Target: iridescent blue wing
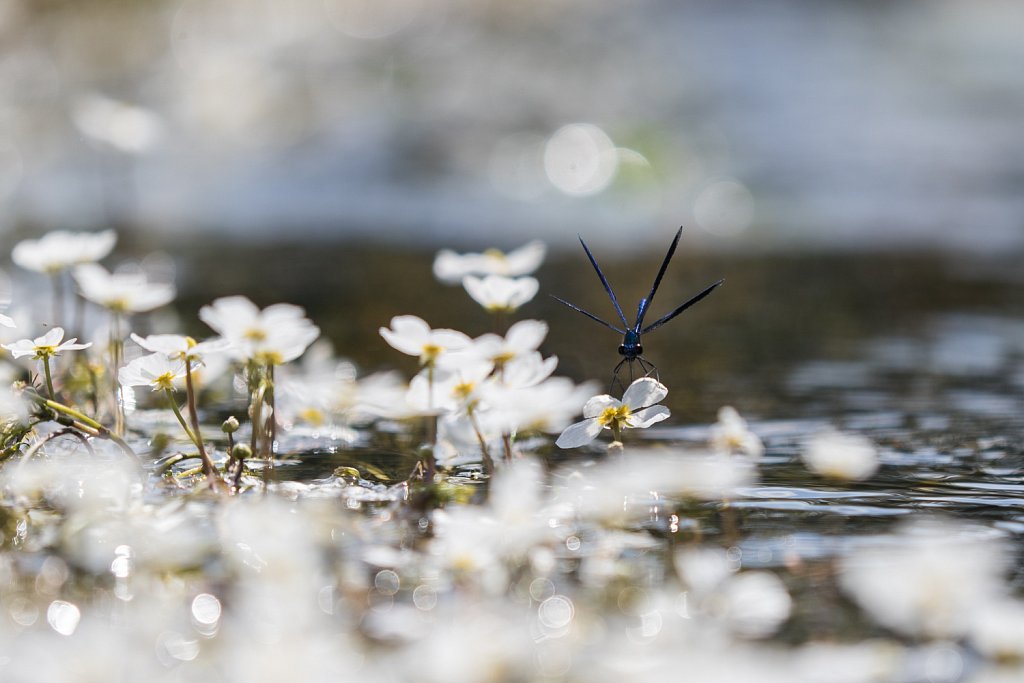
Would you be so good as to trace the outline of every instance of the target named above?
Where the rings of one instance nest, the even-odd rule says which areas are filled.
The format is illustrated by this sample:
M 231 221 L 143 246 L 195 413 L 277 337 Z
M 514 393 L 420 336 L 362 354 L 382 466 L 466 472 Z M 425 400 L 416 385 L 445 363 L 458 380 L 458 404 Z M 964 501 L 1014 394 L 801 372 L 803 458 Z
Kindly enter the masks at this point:
M 625 334 L 625 330 L 620 329 L 603 320 L 581 308 L 554 295 L 549 295 L 553 298 L 574 310 L 620 334 Z
M 691 306 L 697 303 L 707 296 L 725 281 L 723 279 L 711 285 L 704 290 L 669 313 L 656 321 L 642 330 L 640 334 L 645 334 L 659 327 L 672 319 L 684 311 Z
M 610 298 L 625 328 L 629 330 L 630 326 L 625 317 L 613 291 L 590 250 L 580 235 L 579 240 L 596 272 L 606 292 Z
M 644 318 L 657 290 L 676 249 L 682 233 L 682 227 L 680 227 L 675 236 L 664 258 L 653 284 L 649 294 L 646 298 L 641 300 L 635 325 L 633 326 L 634 331 L 640 332 L 642 328 Z

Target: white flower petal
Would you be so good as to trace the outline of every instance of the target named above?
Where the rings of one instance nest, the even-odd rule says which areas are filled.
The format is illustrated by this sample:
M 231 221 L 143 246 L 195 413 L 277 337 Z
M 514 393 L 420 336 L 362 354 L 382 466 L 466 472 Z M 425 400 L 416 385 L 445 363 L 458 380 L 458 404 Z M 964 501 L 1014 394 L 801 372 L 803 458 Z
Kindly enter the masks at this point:
M 506 275 L 515 276 L 531 274 L 541 265 L 546 253 L 546 245 L 538 239 L 507 253 L 506 258 Z
M 603 426 L 595 419 L 591 418 L 571 425 L 565 429 L 556 441 L 556 445 L 561 448 L 575 448 L 590 443 L 600 432 Z
M 548 325 L 542 321 L 534 320 L 522 320 L 512 325 L 508 330 L 505 337 L 507 345 L 513 349 L 525 351 L 533 351 L 537 349 L 545 338 L 548 332 Z
M 448 329 L 431 330 L 430 337 L 430 342 L 446 350 L 451 351 L 467 348 L 472 344 L 472 340 L 465 334 L 456 330 Z
M 654 405 L 666 397 L 668 392 L 667 387 L 651 377 L 643 377 L 635 381 L 628 387 L 623 396 L 622 403 L 629 406 L 633 410 Z
M 631 413 L 627 421 L 627 426 L 634 428 L 645 428 L 651 425 L 666 419 L 670 416 L 670 410 L 664 406 L 657 405 Z
M 35 341 L 35 346 L 57 346 L 63 338 L 64 334 L 64 329 L 61 327 L 54 327 L 41 337 L 37 338 Z
M 621 402 L 609 395 L 600 395 L 590 398 L 583 407 L 583 416 L 586 418 L 591 418 L 599 416 L 606 408 L 617 408 L 621 406 Z

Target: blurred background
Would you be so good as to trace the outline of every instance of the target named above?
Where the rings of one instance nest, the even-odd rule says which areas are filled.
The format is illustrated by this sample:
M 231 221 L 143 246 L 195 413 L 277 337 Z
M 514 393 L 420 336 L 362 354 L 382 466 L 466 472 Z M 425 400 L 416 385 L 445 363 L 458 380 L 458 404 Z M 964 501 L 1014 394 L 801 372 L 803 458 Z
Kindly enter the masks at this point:
M 1020 312 L 1019 256 L 1024 250 L 1024 4 L 1010 0 L 692 0 L 519 0 L 0 0 L 0 227 L 4 247 L 47 230 L 118 228 L 121 255 L 163 249 L 177 260 L 183 318 L 219 294 L 244 293 L 263 304 L 284 300 L 306 305 L 340 350 L 370 368 L 397 363 L 375 333 L 393 314 L 412 313 L 478 334 L 489 326 L 462 292 L 430 283 L 430 262 L 436 249 L 512 248 L 538 236 L 551 246 L 538 298 L 522 312 L 551 322 L 550 348 L 576 378 L 605 376 L 616 360 L 617 338 L 543 296 L 554 292 L 605 316 L 613 314 L 575 239 L 579 233 L 591 244 L 629 310 L 646 291 L 676 227 L 687 230 L 658 302 L 666 310 L 722 276 L 727 285 L 648 342 L 648 355 L 689 393 L 695 415 L 748 392 L 751 378 L 782 373 L 799 359 L 841 357 L 868 335 L 918 325 L 940 311 Z

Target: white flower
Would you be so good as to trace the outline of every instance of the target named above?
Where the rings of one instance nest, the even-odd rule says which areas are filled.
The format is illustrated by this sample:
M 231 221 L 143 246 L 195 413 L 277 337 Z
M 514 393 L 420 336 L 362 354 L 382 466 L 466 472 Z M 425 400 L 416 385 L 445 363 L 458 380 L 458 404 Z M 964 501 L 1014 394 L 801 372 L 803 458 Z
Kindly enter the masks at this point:
M 142 271 L 111 273 L 98 264 L 88 263 L 75 267 L 73 274 L 83 297 L 114 312 L 123 313 L 145 312 L 158 308 L 171 302 L 176 294 L 175 286 L 168 283 L 150 282 Z
M 48 274 L 53 274 L 74 265 L 99 261 L 111 252 L 116 242 L 116 234 L 112 229 L 96 233 L 76 233 L 64 231 L 56 231 L 48 233 L 38 240 L 25 240 L 16 244 L 10 256 L 15 264 L 25 269 Z
M 621 401 L 617 400 L 609 395 L 601 395 L 591 398 L 584 406 L 583 411 L 584 421 L 572 425 L 565 429 L 556 441 L 556 445 L 562 448 L 571 448 L 585 445 L 594 439 L 604 427 L 615 430 L 626 428 L 646 428 L 669 417 L 670 413 L 667 408 L 656 404 L 667 396 L 667 388 L 653 378 L 645 377 L 636 380 L 626 390 Z
M 871 441 L 862 436 L 831 431 L 825 431 L 810 437 L 802 453 L 802 458 L 809 469 L 822 476 L 839 480 L 856 481 L 866 479 L 876 471 L 879 465 L 877 451 Z
M 1002 576 L 1007 567 L 1006 549 L 994 540 L 995 533 L 982 527 L 932 520 L 920 520 L 902 527 L 897 534 L 880 538 L 850 554 L 842 563 L 841 585 L 879 624 L 907 635 L 937 638 L 957 638 L 967 633 L 979 609 L 1000 599 L 1003 588 Z
M 489 275 L 482 279 L 474 276 L 466 276 L 461 282 L 469 295 L 489 312 L 512 312 L 516 310 L 523 304 L 531 300 L 536 294 L 539 288 L 539 282 L 534 278 L 530 277 L 510 278 L 498 275 Z
M 60 352 L 65 351 L 85 349 L 91 346 L 91 343 L 83 344 L 77 344 L 77 338 L 72 338 L 62 343 L 64 332 L 62 327 L 54 327 L 43 336 L 33 339 L 23 339 L 10 344 L 6 344 L 1 347 L 8 350 L 15 359 L 25 356 L 31 356 L 35 359 L 44 359 L 59 355 Z
M 761 439 L 748 428 L 747 423 L 732 406 L 725 406 L 718 411 L 718 422 L 711 427 L 711 447 L 719 453 L 730 454 L 738 453 L 759 460 L 765 450 Z
M 310 321 L 301 307 L 284 303 L 272 305 L 262 310 L 244 296 L 232 296 L 218 299 L 200 310 L 199 318 L 230 343 L 231 354 L 237 359 L 252 360 L 265 364 L 279 365 L 298 358 L 320 334 L 319 328 Z
M 656 491 L 661 495 L 676 496 L 687 499 L 713 501 L 735 496 L 738 488 L 752 484 L 754 473 L 751 463 L 740 459 L 728 459 L 703 451 L 687 451 L 676 449 L 633 449 L 623 458 L 612 458 L 592 467 L 582 468 L 571 466 L 561 474 L 567 485 L 555 494 L 581 517 L 619 522 L 630 517 L 646 517 L 650 512 L 649 492 Z M 624 505 L 624 501 L 639 495 L 644 499 L 639 505 Z
M 175 380 L 184 377 L 186 373 L 185 361 L 181 359 L 172 359 L 163 353 L 154 353 L 133 360 L 119 370 L 118 377 L 120 384 L 124 386 L 148 386 L 154 391 L 169 389 L 173 389 Z
M 447 284 L 458 284 L 466 275 L 497 275 L 512 277 L 531 274 L 538 268 L 545 256 L 546 248 L 543 242 L 533 241 L 506 254 L 496 249 L 490 249 L 480 254 L 474 253 L 458 254 L 450 250 L 443 250 L 438 253 L 433 264 L 433 271 L 437 279 Z
M 792 606 L 792 600 L 781 579 L 773 573 L 766 571 L 749 571 L 735 575 L 727 580 L 721 591 L 721 607 L 723 615 L 731 630 L 742 637 L 759 638 L 770 636 L 789 618 Z
M 407 404 L 425 412 L 433 410 L 465 412 L 476 409 L 479 405 L 485 380 L 492 373 L 493 366 L 490 362 L 464 355 L 457 366 L 444 368 L 437 372 L 431 381 L 426 372 L 419 373 L 410 383 L 407 399 Z
M 202 362 L 207 355 L 226 351 L 231 346 L 229 341 L 219 337 L 197 343 L 193 338 L 181 335 L 171 334 L 158 334 L 150 335 L 144 338 L 132 332 L 131 339 L 144 349 L 153 353 L 161 353 L 172 359 L 189 360 L 193 362 Z
M 433 329 L 421 318 L 410 315 L 392 317 L 391 328 L 380 327 L 379 332 L 388 344 L 402 353 L 418 357 L 422 366 L 431 367 L 444 362 L 451 352 L 460 351 L 469 348 L 472 342 L 468 336 L 455 330 L 447 329 Z
M 971 625 L 969 637 L 973 645 L 983 654 L 993 660 L 1007 662 L 1024 662 L 1024 603 L 1018 600 L 1001 599 L 979 607 Z
M 577 386 L 569 379 L 562 377 L 553 377 L 538 383 L 516 385 L 510 386 L 505 383 L 488 388 L 487 401 L 502 418 L 508 422 L 510 434 L 529 429 L 558 434 L 571 423 L 578 411 L 575 407 L 586 401 L 596 389 L 596 382 Z M 524 364 L 516 363 L 510 368 L 518 371 Z
M 533 320 L 522 320 L 512 325 L 503 337 L 496 334 L 485 334 L 473 340 L 472 349 L 474 353 L 494 363 L 496 368 L 502 368 L 507 363 L 537 350 L 549 331 L 547 324 L 541 321 Z

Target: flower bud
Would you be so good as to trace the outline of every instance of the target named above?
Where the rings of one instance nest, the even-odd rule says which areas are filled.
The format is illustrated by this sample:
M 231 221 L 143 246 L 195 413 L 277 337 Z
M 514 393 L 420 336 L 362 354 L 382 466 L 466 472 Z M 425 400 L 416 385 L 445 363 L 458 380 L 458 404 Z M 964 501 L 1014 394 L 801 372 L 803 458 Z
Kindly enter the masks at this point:
M 231 416 L 223 422 L 221 427 L 222 431 L 226 434 L 232 434 L 238 430 L 240 426 L 240 424 L 237 418 L 233 416 Z
M 236 444 L 231 451 L 231 456 L 237 460 L 243 460 L 252 456 L 252 450 L 247 444 Z

